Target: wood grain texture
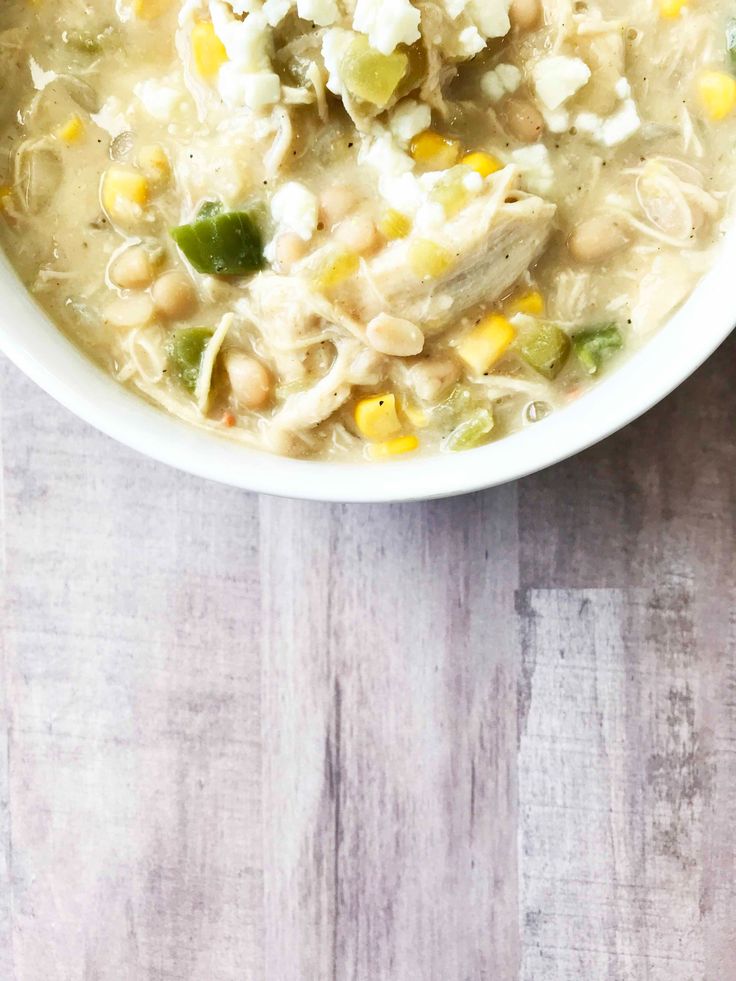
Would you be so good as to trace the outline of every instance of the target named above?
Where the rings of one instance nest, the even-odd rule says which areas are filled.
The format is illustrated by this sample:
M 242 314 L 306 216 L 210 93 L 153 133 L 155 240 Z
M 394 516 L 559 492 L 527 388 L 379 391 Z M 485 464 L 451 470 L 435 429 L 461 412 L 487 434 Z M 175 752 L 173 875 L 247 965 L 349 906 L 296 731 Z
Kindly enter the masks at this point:
M 516 788 L 508 763 L 516 748 L 514 608 L 516 577 L 513 487 L 496 494 L 424 509 L 408 506 L 394 509 L 388 526 L 385 508 L 363 508 L 360 521 L 351 520 L 352 510 L 263 500 L 264 591 L 272 598 L 265 614 L 269 631 L 263 657 L 264 743 L 276 750 L 264 775 L 265 821 L 277 821 L 276 840 L 291 858 L 288 865 L 272 854 L 266 874 L 266 924 L 273 932 L 265 976 L 291 981 L 311 977 L 431 979 L 513 977 L 519 948 L 507 925 L 517 914 L 514 823 Z M 295 579 L 298 588 L 282 589 L 285 567 Z M 482 538 L 468 533 L 470 527 L 485 529 Z
M 454 501 L 395 507 L 345 507 L 258 498 L 177 474 L 119 447 L 71 417 L 4 362 L 2 369 L 4 723 L 0 759 L 0 979 L 11 981 L 641 981 L 731 981 L 736 978 L 736 844 L 735 514 L 736 343 L 731 341 L 690 382 L 640 422 L 576 459 L 515 485 Z

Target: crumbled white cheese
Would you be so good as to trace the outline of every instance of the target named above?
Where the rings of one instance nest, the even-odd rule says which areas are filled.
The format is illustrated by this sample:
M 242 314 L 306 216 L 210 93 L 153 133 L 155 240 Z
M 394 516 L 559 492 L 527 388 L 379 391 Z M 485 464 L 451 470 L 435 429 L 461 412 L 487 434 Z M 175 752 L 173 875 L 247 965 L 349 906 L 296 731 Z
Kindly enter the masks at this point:
M 429 128 L 431 124 L 431 110 L 427 105 L 412 99 L 405 99 L 396 106 L 391 115 L 389 126 L 392 134 L 399 143 L 406 145 L 419 133 Z
M 299 17 L 312 22 L 321 27 L 333 25 L 338 18 L 339 13 L 336 0 L 297 0 L 297 10 Z
M 147 79 L 135 85 L 133 91 L 149 115 L 156 120 L 164 123 L 170 121 L 182 97 L 180 90 L 156 79 Z
M 400 43 L 410 45 L 420 39 L 419 23 L 421 13 L 407 0 L 357 0 L 353 20 L 353 29 L 367 35 L 371 46 L 385 55 L 391 54 Z
M 33 57 L 29 57 L 29 65 L 32 82 L 36 90 L 41 91 L 54 81 L 59 77 L 57 73 L 53 71 L 44 71 Z
M 92 121 L 99 127 L 105 131 L 114 139 L 122 133 L 130 129 L 129 124 L 124 113 L 124 106 L 120 99 L 114 96 L 110 96 L 102 105 L 100 109 L 97 113 L 91 114 Z
M 627 78 L 621 76 L 616 83 L 614 89 L 619 99 L 624 100 L 631 96 L 632 92 L 630 84 Z
M 472 58 L 486 47 L 488 39 L 502 37 L 506 35 L 510 29 L 509 11 L 511 0 L 442 0 L 440 5 L 446 15 L 442 23 L 432 26 L 433 31 L 431 41 L 439 50 L 444 57 L 454 60 L 461 59 L 466 60 Z
M 271 40 L 271 31 L 265 15 L 261 12 L 254 12 L 241 21 L 234 18 L 225 3 L 212 3 L 211 7 L 213 27 L 217 36 L 225 48 L 229 60 L 242 70 L 254 72 L 271 70 L 269 51 Z
M 293 181 L 281 186 L 274 195 L 271 201 L 271 213 L 275 223 L 282 229 L 288 229 L 305 241 L 309 241 L 316 230 L 318 219 L 318 202 L 316 197 L 309 189 L 299 182 Z
M 221 0 L 210 0 L 210 10 L 215 33 L 225 48 L 229 60 L 220 69 L 217 80 L 217 87 L 223 101 L 229 108 L 238 109 L 245 107 L 257 111 L 277 103 L 281 97 L 281 87 L 279 77 L 273 71 L 270 58 L 272 46 L 271 28 L 267 17 L 262 9 L 253 9 L 242 21 L 233 16 L 233 9 Z
M 249 109 L 258 110 L 275 104 L 280 100 L 281 90 L 281 85 L 279 76 L 271 72 L 259 72 L 257 73 L 249 73 L 244 79 L 243 91 L 245 104 Z
M 620 109 L 606 120 L 603 127 L 603 142 L 608 146 L 618 145 L 628 139 L 639 130 L 641 123 L 635 102 L 631 99 L 626 99 Z
M 511 0 L 467 0 L 465 7 L 465 12 L 473 21 L 482 35 L 486 38 L 504 37 L 510 29 L 509 9 L 511 5 Z
M 604 121 L 603 117 L 591 112 L 584 112 L 578 114 L 575 119 L 575 125 L 578 131 L 586 133 L 591 135 L 598 136 L 602 128 Z
M 503 63 L 482 75 L 480 83 L 481 91 L 493 102 L 499 101 L 507 94 L 514 92 L 521 85 L 522 76 L 521 72 L 515 65 Z
M 279 102 L 281 94 L 281 86 L 279 76 L 272 72 L 252 72 L 244 71 L 236 64 L 230 62 L 223 65 L 218 76 L 218 89 L 225 104 L 234 109 L 245 107 L 256 111 Z
M 265 0 L 262 11 L 271 27 L 277 26 L 291 10 L 293 5 L 291 0 Z
M 613 114 L 607 117 L 601 117 L 593 113 L 580 113 L 575 119 L 575 125 L 579 131 L 590 134 L 598 142 L 605 146 L 610 147 L 618 145 L 628 139 L 639 130 L 641 123 L 635 102 L 631 99 L 626 99 L 618 110 Z
M 441 203 L 435 201 L 425 200 L 417 211 L 415 216 L 414 225 L 415 230 L 420 234 L 433 231 L 441 228 L 447 223 L 447 217 L 445 209 Z
M 415 165 L 411 157 L 396 146 L 389 134 L 384 132 L 377 136 L 366 140 L 361 147 L 358 156 L 358 165 L 367 165 L 376 170 L 379 175 L 397 176 L 411 171 Z
M 483 178 L 481 174 L 476 171 L 472 171 L 464 176 L 462 183 L 466 190 L 472 193 L 479 193 L 483 187 Z
M 458 37 L 459 46 L 463 56 L 469 59 L 483 50 L 486 46 L 486 42 L 479 32 L 477 26 L 473 25 L 462 29 Z
M 531 71 L 537 94 L 545 106 L 551 110 L 557 109 L 587 83 L 591 76 L 591 71 L 587 64 L 580 58 L 557 55 L 544 58 L 537 63 Z
M 570 113 L 564 107 L 553 111 L 549 110 L 544 111 L 543 115 L 547 129 L 553 133 L 563 133 L 570 127 Z
M 421 185 L 415 176 L 411 172 L 398 175 L 382 175 L 379 179 L 379 192 L 381 196 L 388 204 L 392 208 L 402 213 L 411 216 L 415 215 L 425 199 L 425 195 Z
M 512 162 L 517 165 L 521 173 L 523 182 L 527 189 L 531 192 L 543 195 L 548 193 L 552 189 L 554 182 L 554 173 L 547 148 L 542 144 L 536 144 L 515 149 L 512 153 L 511 158 Z

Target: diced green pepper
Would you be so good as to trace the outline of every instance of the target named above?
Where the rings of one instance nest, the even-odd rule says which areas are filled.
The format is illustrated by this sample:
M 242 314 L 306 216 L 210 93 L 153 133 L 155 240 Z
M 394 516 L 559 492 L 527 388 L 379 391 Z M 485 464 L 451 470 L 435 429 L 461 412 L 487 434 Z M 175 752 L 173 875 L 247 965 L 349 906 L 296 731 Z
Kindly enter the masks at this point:
M 426 78 L 428 70 L 428 59 L 427 50 L 424 43 L 420 40 L 409 46 L 401 44 L 397 47 L 398 51 L 406 55 L 408 60 L 407 68 L 395 92 L 396 98 L 402 98 L 421 86 Z
M 448 449 L 454 452 L 462 451 L 473 448 L 483 443 L 492 430 L 494 425 L 493 415 L 488 408 L 479 408 L 471 416 L 455 428 L 447 438 L 446 445 Z
M 726 47 L 729 57 L 730 64 L 732 69 L 736 71 L 736 18 L 732 18 L 727 22 L 726 29 Z
M 200 273 L 226 276 L 247 274 L 262 269 L 265 264 L 261 231 L 251 213 L 238 211 L 209 214 L 195 219 L 192 223 L 179 226 L 171 230 L 172 237 L 191 264 Z
M 202 358 L 207 345 L 214 333 L 212 329 L 205 327 L 189 327 L 175 330 L 172 334 L 168 343 L 168 351 L 169 361 L 175 373 L 185 388 L 192 392 L 196 389 Z
M 473 397 L 469 389 L 458 384 L 450 393 L 444 401 L 440 403 L 432 410 L 438 421 L 447 424 L 452 424 L 459 418 L 466 415 L 472 407 Z
M 587 372 L 592 375 L 596 374 L 602 367 L 606 361 L 623 347 L 623 338 L 618 327 L 613 324 L 606 324 L 598 327 L 594 327 L 583 330 L 575 334 L 572 340 L 574 352 Z
M 558 326 L 551 323 L 540 323 L 522 333 L 520 340 L 520 350 L 522 358 L 533 368 L 545 377 L 551 380 L 557 376 L 567 360 L 571 346 L 570 337 Z
M 389 55 L 385 55 L 371 47 L 366 36 L 358 34 L 350 43 L 342 59 L 340 69 L 341 77 L 349 93 L 353 96 L 383 109 L 389 102 L 396 91 L 409 66 L 409 59 L 406 54 L 396 51 Z

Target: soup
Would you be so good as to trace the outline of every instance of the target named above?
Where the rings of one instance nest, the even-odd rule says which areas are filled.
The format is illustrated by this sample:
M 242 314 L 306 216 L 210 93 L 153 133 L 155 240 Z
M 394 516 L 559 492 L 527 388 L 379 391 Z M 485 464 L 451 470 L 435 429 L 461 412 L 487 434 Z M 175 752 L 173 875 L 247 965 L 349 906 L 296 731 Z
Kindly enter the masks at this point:
M 646 340 L 682 302 L 711 263 L 729 212 L 736 130 L 736 27 L 723 0 L 643 0 L 638 5 L 604 0 L 185 0 L 119 0 L 90 9 L 82 0 L 4 0 L 0 22 L 0 240 L 23 280 L 61 328 L 122 383 L 190 423 L 273 452 L 325 459 L 399 459 L 415 452 L 459 452 L 506 436 L 576 399 Z

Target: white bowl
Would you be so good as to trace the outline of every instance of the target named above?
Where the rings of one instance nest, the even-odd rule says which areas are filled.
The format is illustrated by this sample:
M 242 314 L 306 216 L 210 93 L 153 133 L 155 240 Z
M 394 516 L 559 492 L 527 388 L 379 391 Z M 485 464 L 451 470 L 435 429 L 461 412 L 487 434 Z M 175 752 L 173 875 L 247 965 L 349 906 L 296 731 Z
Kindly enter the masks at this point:
M 465 453 L 410 457 L 385 463 L 348 464 L 299 461 L 262 453 L 188 425 L 151 405 L 110 378 L 59 332 L 26 292 L 0 251 L 0 349 L 26 374 L 64 406 L 106 434 L 151 457 L 193 474 L 253 491 L 297 498 L 344 502 L 388 502 L 446 497 L 490 487 L 533 473 L 585 449 L 635 419 L 683 382 L 729 334 L 736 320 L 733 271 L 736 267 L 736 232 L 727 237 L 716 264 L 686 304 L 646 346 L 577 401 L 540 422 L 495 443 Z

